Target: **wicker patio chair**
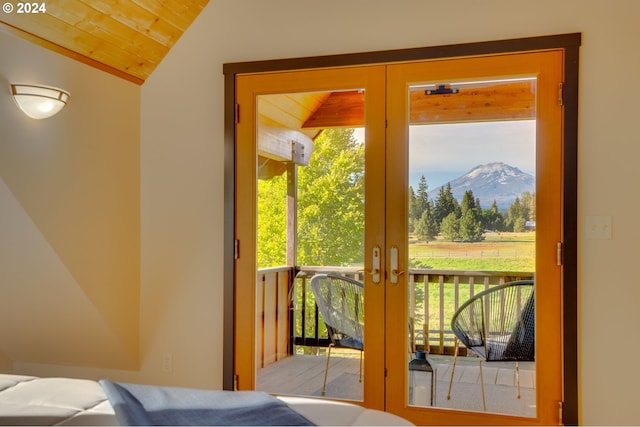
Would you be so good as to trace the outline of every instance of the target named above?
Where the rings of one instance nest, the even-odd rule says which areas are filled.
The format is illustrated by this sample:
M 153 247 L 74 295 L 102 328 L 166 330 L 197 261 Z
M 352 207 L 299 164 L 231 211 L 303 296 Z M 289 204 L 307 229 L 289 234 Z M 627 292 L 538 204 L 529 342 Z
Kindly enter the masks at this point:
M 364 285 L 360 282 L 343 276 L 328 274 L 316 274 L 311 280 L 310 284 L 315 297 L 317 306 L 325 324 L 329 335 L 330 343 L 328 350 L 322 392 L 325 396 L 327 377 L 332 347 L 349 348 L 360 350 L 360 372 L 359 381 L 362 382 L 362 356 L 364 349 Z
M 447 399 L 450 399 L 451 391 L 460 342 L 470 351 L 476 354 L 480 359 L 480 379 L 482 390 L 483 407 L 486 412 L 486 406 L 482 368 L 482 361 L 514 361 L 517 386 L 517 397 L 520 398 L 519 361 L 535 361 L 535 289 L 533 280 L 511 282 L 493 287 L 474 296 L 460 306 L 453 316 L 451 325 L 455 338 L 454 360 Z

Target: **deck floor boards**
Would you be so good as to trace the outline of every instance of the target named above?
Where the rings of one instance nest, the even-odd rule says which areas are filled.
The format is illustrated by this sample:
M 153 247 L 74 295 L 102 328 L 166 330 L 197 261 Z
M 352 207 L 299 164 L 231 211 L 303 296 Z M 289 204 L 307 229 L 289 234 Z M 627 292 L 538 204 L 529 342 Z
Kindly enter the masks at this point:
M 483 363 L 483 372 L 488 411 L 522 416 L 535 417 L 535 363 L 531 362 L 520 363 L 520 372 L 521 398 L 517 400 L 515 364 L 506 362 Z M 311 396 L 320 397 L 324 375 L 326 355 L 295 355 L 281 360 L 258 370 L 256 389 L 274 394 Z M 482 411 L 479 365 L 477 358 L 458 357 L 450 401 L 447 397 L 453 358 L 448 356 L 434 356 L 430 358 L 436 368 L 436 407 L 478 411 Z M 359 380 L 359 354 L 355 352 L 347 356 L 339 354 L 332 354 L 327 381 L 327 398 L 361 401 L 363 397 L 363 387 Z

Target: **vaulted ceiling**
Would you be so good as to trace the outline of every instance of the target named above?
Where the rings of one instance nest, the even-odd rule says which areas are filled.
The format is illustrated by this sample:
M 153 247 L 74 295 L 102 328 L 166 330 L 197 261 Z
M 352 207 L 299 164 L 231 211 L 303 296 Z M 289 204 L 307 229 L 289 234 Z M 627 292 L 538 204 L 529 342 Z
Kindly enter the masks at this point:
M 0 28 L 45 47 L 139 84 L 143 83 L 207 4 L 209 0 L 45 0 L 47 1 L 24 3 L 23 7 L 17 1 L 5 3 L 0 18 Z M 13 10 L 5 10 L 8 3 Z
M 0 30 L 4 30 L 105 71 L 139 84 L 144 82 L 207 4 L 209 0 L 48 0 L 39 2 L 6 1 L 0 14 Z M 429 96 L 422 87 L 411 92 L 411 124 L 473 121 L 530 119 L 536 115 L 533 87 L 527 81 L 467 85 L 454 95 Z M 261 109 L 265 124 L 301 131 L 311 138 L 322 128 L 340 126 L 363 126 L 364 94 L 357 91 L 318 94 L 290 94 L 267 97 Z

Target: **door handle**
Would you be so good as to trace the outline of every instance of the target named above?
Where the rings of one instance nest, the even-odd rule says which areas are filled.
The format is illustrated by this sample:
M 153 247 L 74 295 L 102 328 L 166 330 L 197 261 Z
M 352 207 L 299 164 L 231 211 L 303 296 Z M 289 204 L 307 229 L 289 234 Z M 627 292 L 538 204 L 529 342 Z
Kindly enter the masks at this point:
M 381 255 L 381 251 L 379 246 L 374 246 L 372 252 L 372 267 L 371 271 L 364 270 L 364 272 L 372 276 L 373 283 L 378 284 L 380 283 L 380 277 Z
M 397 285 L 399 276 L 405 273 L 405 271 L 400 271 L 398 267 L 398 248 L 394 245 L 390 250 L 390 282 Z

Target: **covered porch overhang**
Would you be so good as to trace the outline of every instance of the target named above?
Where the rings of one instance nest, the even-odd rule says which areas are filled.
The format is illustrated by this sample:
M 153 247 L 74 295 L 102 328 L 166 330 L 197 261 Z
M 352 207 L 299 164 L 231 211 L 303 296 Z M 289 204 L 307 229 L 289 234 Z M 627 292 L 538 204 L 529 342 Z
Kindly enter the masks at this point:
M 307 165 L 313 149 L 313 140 L 323 129 L 341 127 L 364 127 L 365 95 L 362 90 L 355 89 L 346 91 L 278 94 L 263 95 L 258 98 L 258 135 L 259 177 L 264 179 L 284 173 L 289 163 Z M 464 82 L 454 84 L 437 84 L 411 87 L 409 95 L 411 107 L 409 124 L 414 125 L 519 120 L 535 119 L 535 79 L 506 79 L 501 81 L 481 82 Z

